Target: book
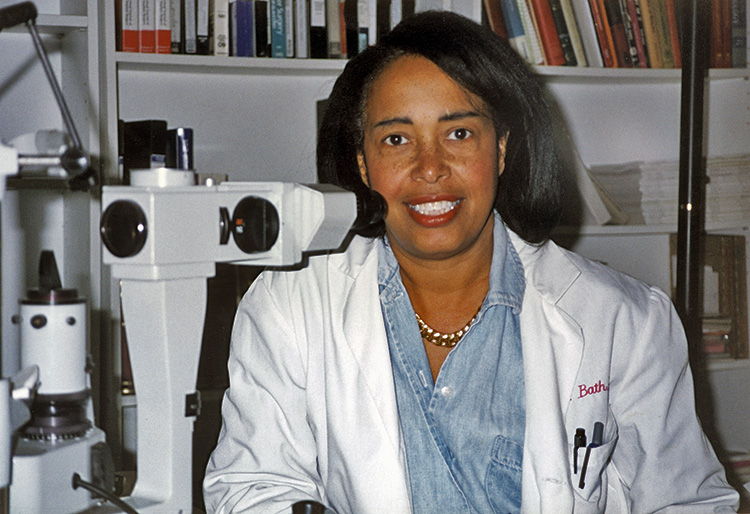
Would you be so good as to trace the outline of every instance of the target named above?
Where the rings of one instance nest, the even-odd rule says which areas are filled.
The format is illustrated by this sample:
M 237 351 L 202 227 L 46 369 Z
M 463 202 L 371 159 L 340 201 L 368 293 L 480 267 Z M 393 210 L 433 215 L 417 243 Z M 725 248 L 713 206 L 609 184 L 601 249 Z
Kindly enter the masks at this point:
M 309 2 L 306 0 L 294 0 L 295 13 L 294 17 L 295 31 L 294 39 L 295 49 L 295 57 L 300 58 L 310 58 L 309 33 L 308 28 L 310 23 L 309 18 Z
M 253 48 L 255 57 L 268 57 L 270 40 L 269 29 L 269 19 L 268 2 L 264 0 L 252 0 L 253 16 L 253 24 L 254 44 Z
M 652 10 L 651 14 L 653 22 L 655 26 L 656 34 L 659 39 L 659 44 L 662 54 L 662 67 L 667 68 L 675 68 L 675 56 L 672 38 L 670 32 L 670 26 L 667 9 L 667 0 L 650 0 L 649 5 Z
M 599 45 L 598 38 L 589 0 L 571 0 L 573 11 L 588 65 L 594 67 L 603 67 L 604 65 L 602 54 Z
M 368 36 L 368 46 L 376 45 L 378 38 L 378 0 L 369 0 L 368 11 L 369 18 L 368 25 L 369 29 Z
M 328 57 L 328 35 L 326 25 L 326 0 L 310 0 L 310 10 L 309 14 L 310 18 L 309 27 L 310 57 L 319 59 Z
M 121 10 L 121 51 L 126 52 L 140 52 L 139 37 L 139 6 L 140 0 L 118 0 Z
M 366 49 L 370 43 L 370 31 L 374 29 L 374 25 L 371 29 L 370 18 L 370 8 L 371 0 L 357 0 L 357 9 L 356 13 L 357 27 L 357 53 L 358 53 Z
M 499 0 L 500 5 L 504 20 L 509 44 L 529 63 L 533 62 L 533 54 L 529 42 L 528 37 L 525 31 L 518 4 L 515 0 Z
M 325 0 L 325 14 L 326 24 L 327 46 L 327 58 L 340 58 L 343 56 L 342 51 L 342 40 L 340 14 L 340 0 Z
M 210 43 L 209 20 L 210 17 L 209 0 L 196 0 L 196 53 L 202 55 L 210 55 Z
M 635 35 L 627 5 L 627 0 L 616 0 L 619 5 L 619 7 L 621 14 L 631 61 L 633 67 L 639 67 L 639 59 L 638 52 L 635 40 Z
M 604 6 L 606 14 L 606 19 L 609 26 L 618 67 L 633 67 L 632 56 L 630 51 L 630 47 L 625 29 L 619 0 L 604 0 Z
M 183 37 L 182 33 L 183 15 L 182 11 L 183 7 L 183 0 L 170 0 L 170 7 L 171 11 L 170 15 L 171 53 L 177 54 L 184 53 Z
M 210 54 L 220 56 L 229 56 L 229 0 L 210 0 L 209 6 L 210 10 L 209 31 L 211 35 L 210 42 Z
M 747 7 L 746 0 L 731 0 L 731 15 L 732 67 L 737 68 L 745 68 L 747 64 Z
M 545 58 L 538 32 L 536 28 L 535 20 L 533 16 L 533 12 L 526 0 L 516 0 L 524 31 L 527 37 L 529 46 L 531 53 L 531 58 L 530 63 L 540 65 L 545 63 Z
M 577 61 L 576 54 L 574 50 L 568 25 L 563 9 L 561 0 L 549 0 L 550 7 L 562 50 L 565 65 L 572 66 L 577 66 Z
M 156 24 L 155 20 L 156 10 L 155 0 L 139 0 L 139 51 L 142 53 L 155 53 L 156 49 L 155 30 Z
M 670 46 L 672 50 L 672 55 L 673 67 L 677 68 L 681 68 L 681 52 L 679 32 L 679 22 L 675 0 L 665 0 L 665 11 L 668 25 Z
M 650 67 L 655 68 L 664 68 L 664 55 L 661 46 L 661 39 L 658 33 L 658 25 L 657 21 L 654 17 L 656 10 L 654 3 L 659 0 L 640 0 L 641 11 L 643 22 L 643 32 L 645 37 L 646 45 L 648 49 L 648 55 Z
M 498 0 L 484 0 L 484 9 L 487 20 L 490 27 L 495 33 L 507 40 L 508 39 L 508 35 L 505 24 L 500 3 Z
M 156 53 L 163 54 L 171 54 L 171 11 L 170 0 L 157 0 L 156 9 L 156 28 L 155 26 L 156 34 Z
M 252 29 L 254 25 L 252 0 L 233 0 L 229 5 L 230 55 L 238 57 L 252 57 L 254 54 L 253 48 L 254 44 L 254 38 Z
M 274 58 L 286 58 L 286 44 L 285 7 L 284 0 L 269 0 L 268 6 L 269 8 L 269 28 L 271 44 L 270 56 Z
M 603 0 L 589 0 L 589 4 L 591 9 L 591 13 L 596 31 L 597 39 L 601 53 L 604 67 L 617 67 L 618 65 L 615 53 L 614 44 L 608 22 Z
M 576 60 L 576 65 L 583 67 L 588 65 L 588 61 L 578 26 L 572 3 L 572 0 L 560 0 L 560 4 L 564 18 L 567 27 L 571 45 L 573 49 Z
M 403 5 L 402 0 L 391 0 L 390 5 L 390 29 L 394 28 L 402 19 L 403 15 Z
M 640 10 L 640 5 L 639 0 L 625 0 L 626 6 L 626 10 L 629 20 L 636 52 L 637 60 L 634 56 L 634 66 L 641 68 L 649 68 L 648 54 L 643 29 L 643 22 Z
M 294 36 L 295 32 L 294 19 L 294 0 L 284 0 L 285 24 L 285 31 L 286 39 L 285 43 L 286 49 L 286 58 L 292 58 L 295 56 L 295 49 Z
M 534 13 L 537 25 L 539 37 L 543 48 L 545 64 L 552 65 L 563 65 L 566 63 L 558 32 L 556 26 L 549 0 L 530 0 L 530 5 Z
M 183 43 L 184 47 L 184 52 L 187 54 L 197 54 L 196 16 L 196 0 L 184 0 L 183 11 L 183 19 L 184 39 Z

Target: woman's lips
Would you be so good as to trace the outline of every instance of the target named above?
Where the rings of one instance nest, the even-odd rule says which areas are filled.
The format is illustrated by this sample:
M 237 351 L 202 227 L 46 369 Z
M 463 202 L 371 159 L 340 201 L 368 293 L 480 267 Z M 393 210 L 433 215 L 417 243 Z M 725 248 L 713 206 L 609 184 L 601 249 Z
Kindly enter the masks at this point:
M 436 199 L 413 200 L 406 204 L 410 215 L 414 221 L 423 226 L 432 228 L 446 224 L 454 218 L 461 206 L 461 200 L 454 198 L 442 198 Z

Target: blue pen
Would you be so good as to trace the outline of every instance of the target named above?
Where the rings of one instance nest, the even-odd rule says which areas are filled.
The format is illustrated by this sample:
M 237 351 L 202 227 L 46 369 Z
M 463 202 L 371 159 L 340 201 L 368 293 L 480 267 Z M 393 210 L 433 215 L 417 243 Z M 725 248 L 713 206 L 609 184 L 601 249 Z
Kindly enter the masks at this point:
M 585 485 L 585 476 L 590 455 L 591 449 L 601 446 L 603 435 L 603 423 L 599 422 L 595 422 L 593 435 L 591 442 L 587 447 L 581 471 L 581 474 L 579 482 L 579 488 L 583 489 Z

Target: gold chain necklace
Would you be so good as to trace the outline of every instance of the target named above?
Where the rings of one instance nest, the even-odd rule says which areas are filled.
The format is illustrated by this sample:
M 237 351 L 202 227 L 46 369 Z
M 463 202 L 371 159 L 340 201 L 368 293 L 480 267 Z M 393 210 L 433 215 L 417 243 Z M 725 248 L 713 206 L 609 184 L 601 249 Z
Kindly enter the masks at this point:
M 478 313 L 461 329 L 456 332 L 450 333 L 442 333 L 431 328 L 423 321 L 419 315 L 415 313 L 416 318 L 422 338 L 427 341 L 438 346 L 452 348 L 460 341 L 469 329 L 476 319 Z

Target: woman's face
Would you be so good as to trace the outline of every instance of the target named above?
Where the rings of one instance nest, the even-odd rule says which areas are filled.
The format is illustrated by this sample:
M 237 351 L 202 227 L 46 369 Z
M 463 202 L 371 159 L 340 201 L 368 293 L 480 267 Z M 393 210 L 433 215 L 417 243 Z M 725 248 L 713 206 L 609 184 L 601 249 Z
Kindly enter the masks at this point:
M 391 63 L 372 83 L 365 107 L 364 152 L 358 158 L 362 180 L 387 200 L 386 230 L 395 253 L 419 259 L 446 259 L 474 249 L 482 242 L 492 244 L 493 210 L 498 178 L 504 167 L 506 135 L 498 140 L 493 123 L 480 99 L 460 86 L 431 61 L 419 56 L 403 56 Z

